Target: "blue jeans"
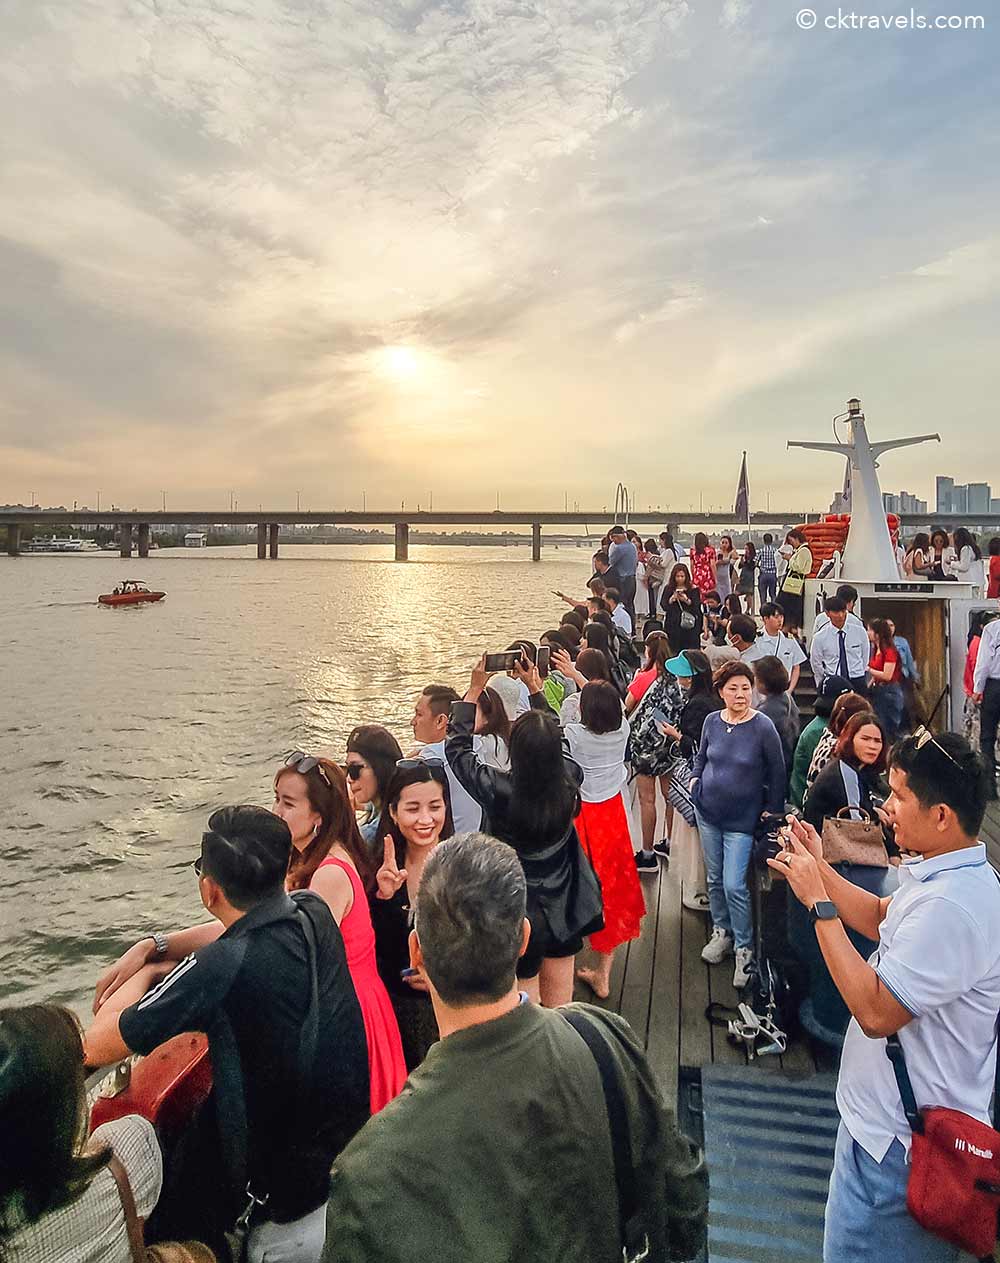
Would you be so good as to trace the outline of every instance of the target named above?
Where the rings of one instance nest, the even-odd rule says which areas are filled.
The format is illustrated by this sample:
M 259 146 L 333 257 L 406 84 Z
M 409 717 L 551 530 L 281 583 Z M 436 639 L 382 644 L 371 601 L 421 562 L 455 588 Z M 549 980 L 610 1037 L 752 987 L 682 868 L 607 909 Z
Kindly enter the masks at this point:
M 753 948 L 753 931 L 751 902 L 746 877 L 753 841 L 752 834 L 722 829 L 710 822 L 696 808 L 696 819 L 705 860 L 711 916 L 713 927 L 721 928 L 733 936 L 736 948 Z
M 767 573 L 761 572 L 758 577 L 758 591 L 761 605 L 769 602 L 774 602 L 776 598 L 776 593 L 777 577 L 776 573 Z
M 903 1145 L 895 1139 L 881 1162 L 877 1163 L 852 1137 L 841 1121 L 837 1137 L 835 1158 L 825 1215 L 823 1263 L 883 1263 L 887 1260 L 903 1260 L 907 1263 L 958 1263 L 959 1250 L 925 1231 L 908 1213 L 906 1199 L 909 1165 Z
M 874 686 L 871 691 L 871 700 L 875 711 L 882 723 L 889 741 L 894 743 L 902 727 L 905 711 L 905 700 L 902 685 L 895 682 L 890 684 Z

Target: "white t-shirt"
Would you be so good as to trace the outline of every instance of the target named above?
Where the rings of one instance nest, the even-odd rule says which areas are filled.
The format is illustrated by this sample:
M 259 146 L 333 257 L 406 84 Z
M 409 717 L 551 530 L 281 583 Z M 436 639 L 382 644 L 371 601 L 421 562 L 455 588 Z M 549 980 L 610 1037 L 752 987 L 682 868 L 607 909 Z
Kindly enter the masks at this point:
M 571 755 L 585 773 L 580 792 L 582 801 L 590 803 L 604 802 L 621 792 L 627 781 L 627 773 L 624 762 L 625 751 L 630 729 L 629 721 L 623 717 L 621 726 L 617 731 L 603 734 L 595 734 L 581 723 L 570 723 L 565 726 L 564 733 Z
M 623 605 L 619 603 L 616 607 L 611 616 L 613 622 L 617 626 L 628 636 L 632 635 L 633 628 L 631 618 Z
M 761 632 L 750 647 L 740 654 L 741 661 L 751 664 L 761 658 L 769 656 L 777 656 L 790 675 L 793 668 L 806 660 L 806 655 L 799 642 L 782 632 L 774 636 Z
M 1000 999 L 1000 884 L 981 843 L 930 860 L 906 860 L 899 867 L 899 885 L 879 930 L 879 946 L 869 961 L 888 990 L 915 1018 L 898 1032 L 918 1107 L 939 1106 L 957 1109 L 987 1123 L 996 1062 L 996 1030 Z M 908 1151 L 912 1139 L 884 1039 L 869 1039 L 853 1017 L 845 1037 L 836 1098 L 844 1125 L 853 1138 L 879 1163 L 897 1137 Z
M 457 779 L 445 757 L 445 741 L 426 745 L 420 749 L 417 756 L 425 760 L 439 760 L 444 763 L 449 788 L 452 817 L 455 833 L 474 832 L 480 829 L 482 821 L 482 808 L 467 792 Z M 477 736 L 473 738 L 473 750 L 478 754 L 480 750 L 481 738 Z
M 510 770 L 510 758 L 507 743 L 500 737 L 494 734 L 486 734 L 477 739 L 480 743 L 478 753 L 482 762 L 505 772 Z

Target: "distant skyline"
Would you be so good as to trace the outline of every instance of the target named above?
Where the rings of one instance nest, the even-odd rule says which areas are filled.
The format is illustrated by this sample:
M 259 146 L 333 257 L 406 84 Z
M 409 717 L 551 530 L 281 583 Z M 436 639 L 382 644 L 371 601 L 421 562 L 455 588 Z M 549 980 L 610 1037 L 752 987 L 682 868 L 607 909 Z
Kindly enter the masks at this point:
M 796 7 L 773 0 L 591 0 L 433 5 L 422 0 L 62 0 L 58 5 L 0 4 L 0 107 L 7 122 L 0 159 L 0 501 L 139 505 L 180 510 L 230 504 L 355 508 L 424 503 L 443 509 L 506 508 L 612 507 L 616 483 L 626 482 L 641 505 L 732 507 L 742 450 L 747 448 L 752 506 L 826 507 L 843 474 L 836 456 L 784 450 L 786 439 L 825 438 L 849 395 L 861 395 L 873 440 L 940 430 L 944 443 L 887 454 L 880 470 L 883 488 L 933 501 L 936 475 L 1000 486 L 1000 360 L 994 347 L 1000 316 L 1000 110 L 996 90 L 1000 13 L 978 30 L 834 30 L 796 26 Z

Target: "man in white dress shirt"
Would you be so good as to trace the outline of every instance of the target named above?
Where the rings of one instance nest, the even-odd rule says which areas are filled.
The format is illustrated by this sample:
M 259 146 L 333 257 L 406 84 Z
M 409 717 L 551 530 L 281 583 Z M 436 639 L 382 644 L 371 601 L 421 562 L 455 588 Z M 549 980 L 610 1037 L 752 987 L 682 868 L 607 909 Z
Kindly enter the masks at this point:
M 616 588 L 606 588 L 604 596 L 610 610 L 612 620 L 622 631 L 626 636 L 631 637 L 633 633 L 633 623 L 628 611 L 622 603 L 620 594 Z
M 768 602 L 761 606 L 760 612 L 764 629 L 741 655 L 743 661 L 751 663 L 765 656 L 775 656 L 782 662 L 789 674 L 789 693 L 794 693 L 800 675 L 801 665 L 806 659 L 806 655 L 799 642 L 783 632 L 784 613 L 780 605 L 774 602 Z
M 996 772 L 996 744 L 998 728 L 1000 721 L 1000 619 L 995 618 L 983 628 L 973 680 L 973 700 L 981 706 L 980 718 L 981 726 L 981 749 L 990 777 L 989 786 L 992 799 L 997 797 Z
M 448 783 L 453 824 L 456 833 L 478 831 L 482 822 L 482 808 L 459 783 L 445 757 L 444 745 L 451 703 L 460 700 L 456 690 L 444 685 L 428 685 L 416 699 L 411 725 L 415 737 L 420 746 L 416 756 L 426 761 L 443 763 Z M 475 737 L 474 748 L 478 749 L 482 739 Z
M 838 675 L 849 680 L 853 691 L 866 695 L 868 666 L 871 648 L 866 629 L 860 619 L 850 617 L 846 601 L 841 597 L 835 596 L 825 599 L 824 609 L 829 621 L 814 633 L 810 650 L 810 661 L 817 688 L 829 676 Z
M 845 601 L 848 613 L 848 623 L 855 621 L 863 626 L 864 622 L 856 612 L 856 604 L 859 598 L 859 593 L 853 585 L 843 584 L 837 588 L 835 595 Z M 813 629 L 813 635 L 830 622 L 829 617 L 825 610 L 819 612 L 816 616 Z

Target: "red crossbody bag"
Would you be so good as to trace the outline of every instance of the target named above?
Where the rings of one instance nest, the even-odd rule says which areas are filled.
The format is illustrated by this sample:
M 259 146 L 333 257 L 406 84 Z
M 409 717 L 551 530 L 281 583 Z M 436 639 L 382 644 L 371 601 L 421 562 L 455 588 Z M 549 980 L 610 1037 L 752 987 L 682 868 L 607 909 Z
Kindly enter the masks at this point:
M 960 1111 L 942 1107 L 918 1109 L 898 1035 L 888 1037 L 886 1052 L 892 1064 L 906 1117 L 912 1130 L 911 1166 L 907 1190 L 907 1211 L 925 1230 L 988 1263 L 992 1263 L 998 1238 L 1000 1203 L 1000 1050 L 995 1078 L 992 1127 Z

